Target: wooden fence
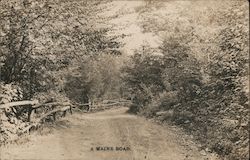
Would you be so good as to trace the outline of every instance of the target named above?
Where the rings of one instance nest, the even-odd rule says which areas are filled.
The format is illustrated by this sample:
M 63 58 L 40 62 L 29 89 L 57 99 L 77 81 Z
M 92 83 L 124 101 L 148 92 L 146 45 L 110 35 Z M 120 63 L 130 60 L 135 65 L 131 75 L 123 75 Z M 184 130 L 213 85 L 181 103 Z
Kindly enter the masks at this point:
M 105 100 L 101 102 L 96 102 L 95 104 L 91 103 L 82 104 L 76 103 L 73 106 L 71 103 L 67 102 L 59 102 L 41 103 L 40 104 L 38 100 L 29 101 L 29 100 L 25 101 L 9 102 L 11 103 L 2 104 L 0 105 L 0 109 L 4 109 L 6 114 L 11 113 L 15 115 L 18 120 L 25 111 L 27 115 L 27 120 L 25 120 L 31 124 L 29 125 L 23 129 L 22 133 L 29 132 L 31 128 L 35 128 L 41 124 L 46 119 L 51 116 L 55 122 L 58 113 L 62 113 L 61 117 L 62 116 L 66 116 L 67 111 L 71 113 L 72 115 L 72 108 L 81 107 L 87 106 L 85 108 L 86 112 L 91 112 L 95 111 L 104 110 L 116 105 L 121 105 L 130 104 L 131 102 L 127 100 L 121 99 L 117 99 L 119 100 Z M 37 118 L 33 118 L 32 114 L 36 113 L 39 108 L 47 109 L 47 112 L 42 114 L 41 116 Z M 17 112 L 17 107 L 19 107 L 19 109 Z

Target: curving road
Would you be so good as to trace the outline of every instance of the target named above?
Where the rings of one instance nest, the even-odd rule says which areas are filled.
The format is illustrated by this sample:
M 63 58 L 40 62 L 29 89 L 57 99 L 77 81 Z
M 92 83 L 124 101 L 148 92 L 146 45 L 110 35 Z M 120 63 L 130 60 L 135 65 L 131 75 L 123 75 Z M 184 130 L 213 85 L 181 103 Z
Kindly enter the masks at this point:
M 192 142 L 183 138 L 184 136 L 181 132 L 174 128 L 169 126 L 160 126 L 141 117 L 131 115 L 126 113 L 127 109 L 128 108 L 123 107 L 96 113 L 84 114 L 74 114 L 57 123 L 56 129 L 53 129 L 52 133 L 40 135 L 31 134 L 27 143 L 27 137 L 25 143 L 14 144 L 0 148 L 0 159 L 42 160 L 124 160 L 215 160 L 216 158 L 208 154 L 202 154 Z

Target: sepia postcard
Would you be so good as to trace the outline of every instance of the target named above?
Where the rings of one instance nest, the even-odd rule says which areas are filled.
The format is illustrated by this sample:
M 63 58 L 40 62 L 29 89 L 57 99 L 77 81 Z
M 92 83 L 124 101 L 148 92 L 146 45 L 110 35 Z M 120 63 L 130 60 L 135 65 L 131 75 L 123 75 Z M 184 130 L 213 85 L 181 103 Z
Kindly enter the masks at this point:
M 0 160 L 249 160 L 249 2 L 245 0 L 86 0 L 0 0 Z

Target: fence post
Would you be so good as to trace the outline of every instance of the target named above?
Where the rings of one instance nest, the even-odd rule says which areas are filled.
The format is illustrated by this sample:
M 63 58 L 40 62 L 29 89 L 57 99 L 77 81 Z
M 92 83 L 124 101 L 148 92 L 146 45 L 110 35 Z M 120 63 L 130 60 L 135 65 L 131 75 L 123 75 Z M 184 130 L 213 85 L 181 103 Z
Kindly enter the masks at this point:
M 52 114 L 54 122 L 55 121 L 56 121 L 56 112 Z
M 33 110 L 32 105 L 29 105 L 28 108 L 28 122 L 31 122 L 31 118 L 32 112 Z
M 72 106 L 70 104 L 70 109 L 69 109 L 71 114 L 73 114 L 72 110 Z M 65 110 L 65 114 L 66 116 L 66 112 Z
M 89 105 L 88 112 L 92 111 L 92 107 L 94 106 L 94 101 L 92 102 L 90 101 Z
M 56 121 L 56 112 L 52 114 L 52 115 L 54 122 Z M 52 108 L 53 111 L 56 107 L 54 105 L 53 104 L 51 108 Z
M 62 117 L 65 117 L 66 116 L 67 110 L 63 111 Z M 71 112 L 71 114 L 72 114 L 72 113 Z

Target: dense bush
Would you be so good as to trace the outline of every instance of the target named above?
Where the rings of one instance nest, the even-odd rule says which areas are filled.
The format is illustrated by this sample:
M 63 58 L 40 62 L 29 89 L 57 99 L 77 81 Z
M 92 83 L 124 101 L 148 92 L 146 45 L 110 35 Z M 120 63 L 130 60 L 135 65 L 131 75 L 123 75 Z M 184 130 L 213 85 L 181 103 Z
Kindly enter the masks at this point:
M 164 85 L 162 79 L 160 78 L 162 74 L 164 67 L 164 63 L 162 60 L 162 55 L 153 54 L 153 51 L 148 48 L 147 46 L 143 46 L 141 49 L 137 50 L 137 51 L 131 58 L 132 61 L 127 64 L 123 69 L 123 79 L 127 86 L 129 91 L 131 91 L 132 99 L 132 100 L 134 104 L 133 109 L 136 113 L 137 112 L 141 109 L 140 108 L 148 104 L 152 101 L 153 97 L 164 90 Z
M 27 124 L 22 121 L 16 118 L 15 112 L 16 113 L 19 111 L 16 109 L 11 110 L 7 109 L 8 110 L 0 110 L 0 144 L 4 143 L 7 139 L 11 139 L 12 140 L 16 139 L 20 128 L 24 127 Z M 0 105 L 3 104 L 13 101 L 15 101 L 19 100 L 23 98 L 22 90 L 18 86 L 11 84 L 6 84 L 0 83 Z
M 131 64 L 125 69 L 125 73 L 128 86 L 133 88 L 131 94 L 134 94 L 134 103 L 131 107 L 131 111 L 150 117 L 154 117 L 162 113 L 161 119 L 170 121 L 175 124 L 182 126 L 188 132 L 194 135 L 203 145 L 203 147 L 216 152 L 224 158 L 233 160 L 249 158 L 248 148 L 249 136 L 247 130 L 249 126 L 248 120 L 249 98 L 248 100 L 249 86 L 247 81 L 249 61 L 248 57 L 249 45 L 249 37 L 248 20 L 246 2 L 240 1 L 228 3 L 213 15 L 208 10 L 204 10 L 205 14 L 209 14 L 211 18 L 209 24 L 215 29 L 211 31 L 205 19 L 198 19 L 197 22 L 180 20 L 172 20 L 170 16 L 164 21 L 157 12 L 157 4 L 152 3 L 148 9 L 140 11 L 146 14 L 141 14 L 142 18 L 143 29 L 147 32 L 153 32 L 160 36 L 163 40 L 158 53 L 149 53 L 145 54 L 143 50 L 131 57 Z M 212 34 L 202 35 L 194 28 L 192 23 L 200 25 Z M 195 16 L 201 18 L 202 15 L 196 14 Z M 188 14 L 185 18 L 190 18 Z M 150 23 L 154 20 L 154 24 Z M 206 45 L 210 43 L 213 45 Z
M 86 99 L 120 97 L 119 78 L 119 65 L 115 64 L 121 53 L 118 48 L 121 46 L 120 40 L 121 36 L 118 35 L 114 36 L 109 33 L 114 29 L 107 22 L 112 19 L 112 15 L 107 16 L 102 13 L 109 10 L 110 1 L 79 1 L 41 0 L 37 1 L 33 0 L 10 0 L 0 2 L 0 99 L 0 104 L 22 100 L 30 100 L 37 99 L 40 103 L 49 102 L 62 102 L 69 101 L 86 102 Z M 11 134 L 17 136 L 19 129 L 19 124 L 25 124 L 21 128 L 25 127 L 28 123 L 27 116 L 31 110 L 28 105 L 20 107 L 11 107 L 11 114 L 7 115 L 5 109 L 0 109 L 0 138 L 4 137 L 1 141 L 8 139 L 9 134 L 6 135 L 8 129 L 14 129 Z M 53 106 L 46 107 L 37 109 L 36 112 L 38 117 L 53 109 Z M 12 118 L 16 119 L 12 122 Z

